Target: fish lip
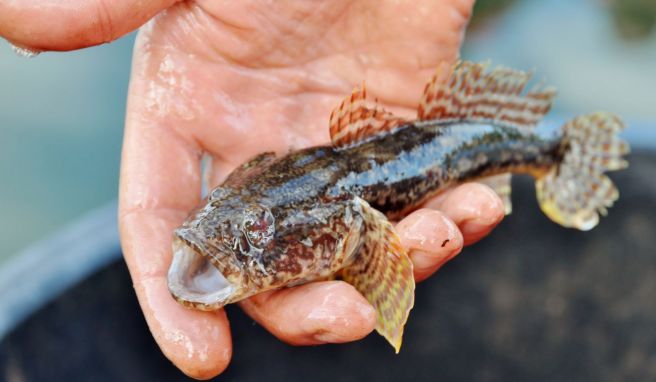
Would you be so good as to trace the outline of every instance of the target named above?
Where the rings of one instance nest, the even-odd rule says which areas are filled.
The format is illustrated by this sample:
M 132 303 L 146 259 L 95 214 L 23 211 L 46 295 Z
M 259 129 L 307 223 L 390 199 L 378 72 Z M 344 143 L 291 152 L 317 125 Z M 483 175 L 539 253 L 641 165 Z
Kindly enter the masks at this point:
M 234 296 L 238 295 L 240 289 L 238 283 L 228 279 L 215 261 L 211 261 L 209 256 L 201 254 L 191 243 L 200 243 L 193 233 L 188 230 L 177 230 L 172 244 L 173 258 L 167 275 L 168 287 L 170 292 L 177 300 L 186 305 L 191 305 L 198 309 L 207 310 L 216 310 L 231 302 Z

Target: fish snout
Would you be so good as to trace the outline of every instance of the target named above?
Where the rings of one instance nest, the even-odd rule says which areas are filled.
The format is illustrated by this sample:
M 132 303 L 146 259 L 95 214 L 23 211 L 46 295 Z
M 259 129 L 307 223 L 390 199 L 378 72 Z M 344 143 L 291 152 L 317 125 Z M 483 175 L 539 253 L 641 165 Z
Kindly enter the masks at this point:
M 219 268 L 214 262 L 210 261 L 210 255 L 201 253 L 202 249 L 193 244 L 194 242 L 180 236 L 181 232 L 176 232 L 173 242 L 173 259 L 168 274 L 168 286 L 171 293 L 177 300 L 186 305 L 191 305 L 196 308 L 204 310 L 216 310 L 231 302 L 239 294 L 240 288 L 239 275 L 230 275 L 225 267 Z

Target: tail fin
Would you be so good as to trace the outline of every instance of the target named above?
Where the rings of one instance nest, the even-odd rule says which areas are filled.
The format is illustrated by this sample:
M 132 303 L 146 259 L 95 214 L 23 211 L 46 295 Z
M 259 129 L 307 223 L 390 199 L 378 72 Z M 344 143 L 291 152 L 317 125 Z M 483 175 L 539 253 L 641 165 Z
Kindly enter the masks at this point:
M 617 136 L 624 127 L 622 121 L 613 114 L 600 112 L 578 117 L 562 126 L 563 137 L 560 148 L 563 159 L 545 175 L 536 181 L 537 198 L 544 213 L 554 221 L 566 227 L 588 230 L 596 226 L 599 220 L 599 214 L 606 215 L 608 209 L 620 195 L 617 189 L 604 172 L 617 170 L 627 167 L 629 163 L 622 157 L 629 152 L 629 145 Z

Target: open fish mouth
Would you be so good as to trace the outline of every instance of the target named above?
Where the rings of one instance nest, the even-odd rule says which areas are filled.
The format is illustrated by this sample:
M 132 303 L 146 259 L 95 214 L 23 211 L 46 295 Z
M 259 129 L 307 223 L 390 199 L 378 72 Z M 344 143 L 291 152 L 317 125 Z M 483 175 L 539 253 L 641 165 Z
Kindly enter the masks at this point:
M 210 310 L 217 309 L 226 304 L 237 290 L 236 286 L 229 282 L 227 278 L 211 263 L 207 257 L 200 254 L 189 245 L 179 238 L 175 238 L 173 244 L 173 260 L 168 273 L 168 284 L 170 292 L 178 299 L 197 308 Z

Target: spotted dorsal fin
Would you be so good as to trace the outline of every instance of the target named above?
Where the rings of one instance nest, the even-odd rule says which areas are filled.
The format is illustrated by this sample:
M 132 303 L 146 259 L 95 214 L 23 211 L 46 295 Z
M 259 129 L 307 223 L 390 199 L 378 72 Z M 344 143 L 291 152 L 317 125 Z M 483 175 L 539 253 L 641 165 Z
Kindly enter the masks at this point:
M 332 143 L 335 148 L 344 148 L 353 146 L 364 142 L 383 134 L 388 134 L 409 121 L 395 116 L 391 113 L 378 106 L 377 102 L 370 103 L 366 98 L 366 90 L 363 82 L 362 87 L 356 87 L 350 96 L 346 97 L 339 106 L 331 112 L 330 121 L 330 134 Z
M 538 84 L 527 92 L 523 92 L 531 77 L 530 73 L 499 67 L 488 72 L 486 63 L 475 63 L 464 61 L 454 65 L 442 64 L 431 80 L 426 86 L 419 107 L 418 120 L 455 120 L 492 122 L 509 124 L 516 127 L 534 127 L 550 109 L 556 93 L 554 87 L 545 88 Z

